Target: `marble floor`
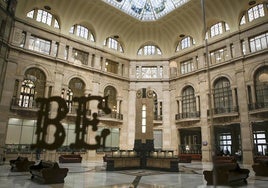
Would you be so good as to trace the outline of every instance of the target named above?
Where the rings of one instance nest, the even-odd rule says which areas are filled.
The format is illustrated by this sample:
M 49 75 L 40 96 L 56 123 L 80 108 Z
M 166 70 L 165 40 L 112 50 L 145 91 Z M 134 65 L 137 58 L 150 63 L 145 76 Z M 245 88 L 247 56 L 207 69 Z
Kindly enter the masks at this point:
M 211 163 L 194 162 L 190 163 L 180 163 L 179 165 L 180 173 L 158 171 L 139 169 L 141 170 L 130 170 L 120 171 L 106 172 L 105 167 L 106 164 L 101 161 L 84 161 L 81 163 L 72 163 L 58 164 L 62 167 L 67 167 L 69 171 L 64 184 L 54 184 L 44 185 L 30 179 L 31 176 L 29 172 L 11 172 L 9 164 L 7 163 L 0 165 L 0 188 L 33 188 L 37 187 L 44 188 L 117 188 L 206 188 L 206 182 L 203 177 L 203 170 L 210 170 L 212 167 Z M 268 177 L 255 176 L 250 166 L 244 166 L 240 165 L 241 167 L 250 169 L 250 176 L 248 179 L 248 184 L 240 187 L 245 188 L 268 188 Z M 217 187 L 222 188 L 225 186 L 218 186 Z

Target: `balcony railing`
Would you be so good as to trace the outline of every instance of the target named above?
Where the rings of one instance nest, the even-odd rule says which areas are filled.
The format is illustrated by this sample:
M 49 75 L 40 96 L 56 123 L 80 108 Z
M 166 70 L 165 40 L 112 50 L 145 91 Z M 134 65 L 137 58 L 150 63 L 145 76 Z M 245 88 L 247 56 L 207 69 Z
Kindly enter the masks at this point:
M 231 113 L 237 113 L 238 111 L 238 106 L 234 106 L 236 107 L 230 107 L 222 108 L 224 107 L 218 108 L 213 108 L 212 111 L 214 115 L 222 114 Z M 209 117 L 210 113 L 210 110 L 207 110 L 207 114 Z
M 267 151 L 268 145 L 268 143 L 265 143 L 261 144 L 254 144 L 254 155 L 258 156 L 261 155 L 266 155 L 267 157 L 268 153 L 268 149 Z
M 122 114 L 115 112 L 111 112 L 110 114 L 106 114 L 102 111 L 99 111 L 98 116 L 98 117 L 111 118 L 112 119 L 123 120 L 123 114 Z
M 73 105 L 69 106 L 69 110 L 68 114 L 71 115 L 76 115 L 77 114 L 78 104 L 74 104 L 76 103 L 72 104 Z M 86 115 L 90 116 L 91 114 L 91 110 L 90 109 L 86 109 Z
M 254 110 L 263 109 L 268 109 L 268 102 L 263 102 L 261 103 L 254 103 L 248 104 L 248 107 L 250 111 Z
M 37 111 L 39 107 L 36 102 L 35 100 L 27 99 L 22 99 L 24 100 L 17 98 L 13 98 L 11 102 L 11 109 L 17 109 L 30 110 L 35 110 Z M 114 112 L 109 113 L 111 114 L 106 114 L 102 111 L 99 111 L 98 116 L 99 117 L 110 118 L 112 119 L 123 120 L 123 114 L 118 113 Z M 73 115 L 77 115 L 78 104 L 74 103 L 68 106 L 68 115 L 72 116 Z M 90 109 L 86 109 L 86 115 L 90 116 L 92 112 L 91 111 Z
M 182 154 L 201 154 L 201 144 L 191 144 L 187 145 L 179 145 L 179 153 Z
M 194 112 L 188 112 L 180 113 L 175 115 L 175 119 L 177 120 L 191 118 L 199 118 L 200 116 L 200 112 L 198 111 Z
M 11 105 L 11 109 L 22 109 L 37 110 L 39 108 L 38 103 L 35 102 L 37 101 L 30 99 L 24 99 L 16 98 L 12 98 Z
M 162 121 L 162 115 L 154 115 L 154 120 L 158 121 Z

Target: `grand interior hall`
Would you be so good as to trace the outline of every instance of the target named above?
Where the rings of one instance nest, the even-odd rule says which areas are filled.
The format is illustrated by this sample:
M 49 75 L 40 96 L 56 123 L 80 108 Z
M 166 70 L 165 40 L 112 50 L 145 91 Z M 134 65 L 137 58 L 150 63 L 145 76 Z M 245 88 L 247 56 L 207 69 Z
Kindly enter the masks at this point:
M 11 187 L 144 187 L 148 188 L 179 187 L 213 187 L 213 184 L 222 187 L 230 186 L 239 181 L 242 187 L 266 187 L 268 178 L 268 0 L 18 0 L 0 0 L 0 188 Z

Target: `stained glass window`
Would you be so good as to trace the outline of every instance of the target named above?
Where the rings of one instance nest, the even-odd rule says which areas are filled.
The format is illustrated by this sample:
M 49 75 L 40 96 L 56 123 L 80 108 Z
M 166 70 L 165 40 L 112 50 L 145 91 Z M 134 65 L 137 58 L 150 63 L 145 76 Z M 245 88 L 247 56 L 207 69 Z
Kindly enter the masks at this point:
M 190 0 L 102 0 L 106 3 L 111 5 L 132 16 L 137 19 L 144 21 L 152 21 L 156 20 L 160 18 L 179 7 L 188 2 Z

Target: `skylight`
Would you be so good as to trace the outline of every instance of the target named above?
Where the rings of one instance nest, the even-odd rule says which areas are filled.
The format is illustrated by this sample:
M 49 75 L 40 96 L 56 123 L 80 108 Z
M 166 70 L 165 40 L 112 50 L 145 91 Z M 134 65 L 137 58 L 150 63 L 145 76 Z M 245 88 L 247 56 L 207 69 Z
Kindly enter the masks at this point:
M 102 0 L 105 2 L 117 8 L 133 17 L 142 21 L 153 21 L 158 19 L 164 16 L 179 7 L 188 2 L 190 0 Z

